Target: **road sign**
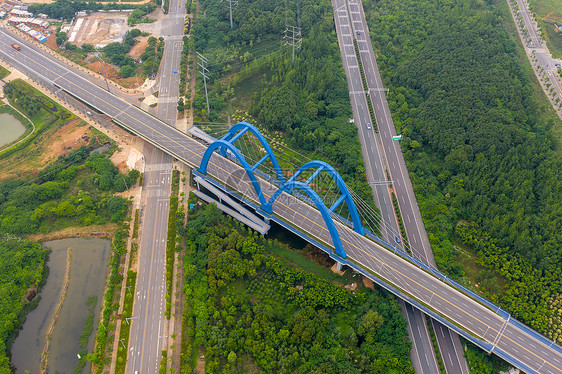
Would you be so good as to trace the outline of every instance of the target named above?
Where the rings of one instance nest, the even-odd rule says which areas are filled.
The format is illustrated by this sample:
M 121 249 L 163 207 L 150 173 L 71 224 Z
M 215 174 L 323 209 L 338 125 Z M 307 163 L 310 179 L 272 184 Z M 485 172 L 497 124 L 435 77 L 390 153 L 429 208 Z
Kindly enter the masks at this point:
M 392 140 L 398 140 L 398 141 L 402 139 L 402 135 L 396 135 L 398 136 L 394 136 L 393 135 Z

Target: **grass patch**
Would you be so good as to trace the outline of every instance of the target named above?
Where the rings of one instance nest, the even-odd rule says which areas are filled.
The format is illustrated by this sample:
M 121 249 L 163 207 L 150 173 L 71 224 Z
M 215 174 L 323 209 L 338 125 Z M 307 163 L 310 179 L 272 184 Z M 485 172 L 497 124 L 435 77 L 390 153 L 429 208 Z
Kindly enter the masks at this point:
M 543 20 L 538 19 L 538 23 L 543 31 L 543 35 L 545 35 L 547 46 L 549 50 L 554 58 L 562 58 L 562 32 L 554 25 Z
M 9 101 L 12 106 L 29 117 L 35 126 L 35 132 L 24 141 L 0 153 L 0 160 L 12 155 L 19 150 L 24 148 L 50 127 L 59 127 L 73 119 L 73 115 L 61 106 L 50 99 L 32 86 L 20 79 L 17 79 L 5 85 L 4 90 Z M 26 126 L 26 131 L 25 136 L 31 132 L 33 127 L 25 118 L 11 108 L 3 107 L 6 112 L 13 115 Z
M 132 317 L 133 306 L 137 273 L 131 270 L 129 270 L 127 274 L 127 281 L 122 316 L 122 321 L 120 331 L 116 364 L 115 373 L 124 373 L 127 360 L 128 346 L 130 331 L 130 323 L 125 319 Z
M 11 72 L 9 70 L 2 66 L 0 66 L 0 79 L 3 79 L 7 77 Z
M 97 302 L 97 296 L 92 296 L 88 298 L 86 303 L 88 314 L 82 332 L 80 336 L 80 347 L 84 348 L 87 344 L 90 336 L 93 330 L 93 325 L 95 309 Z
M 532 11 L 536 13 L 537 17 L 543 19 L 553 22 L 557 22 L 562 23 L 562 8 L 559 0 L 530 0 L 531 7 Z
M 286 264 L 292 267 L 296 267 L 319 276 L 330 281 L 345 282 L 349 281 L 347 274 L 348 272 L 343 276 L 334 273 L 325 267 L 315 262 L 308 259 L 304 256 L 305 252 L 292 249 L 279 244 L 279 245 L 266 246 L 266 251 L 282 261 Z

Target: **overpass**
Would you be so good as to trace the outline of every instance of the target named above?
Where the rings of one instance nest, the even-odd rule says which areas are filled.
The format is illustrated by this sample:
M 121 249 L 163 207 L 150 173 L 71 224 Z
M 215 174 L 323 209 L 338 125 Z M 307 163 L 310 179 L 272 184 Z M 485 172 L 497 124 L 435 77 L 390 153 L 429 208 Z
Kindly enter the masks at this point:
M 302 170 L 315 169 L 305 183 L 292 177 L 287 181 L 275 163 L 273 153 L 268 150 L 267 142 L 261 142 L 267 153 L 259 163 L 269 160 L 278 174 L 275 182 L 252 172 L 259 166 L 248 164 L 235 145 L 242 132 L 256 132 L 250 125 L 242 124 L 209 147 L 106 91 L 48 54 L 4 29 L 0 29 L 0 57 L 19 70 L 33 78 L 51 90 L 63 90 L 110 117 L 122 127 L 197 170 L 198 175 L 235 198 L 253 207 L 258 214 L 291 230 L 324 250 L 334 259 L 369 277 L 386 289 L 437 320 L 488 352 L 494 353 L 526 372 L 562 374 L 562 348 L 513 318 L 505 311 L 398 249 L 365 232 L 360 223 L 354 219 L 352 227 L 331 219 L 334 205 L 328 208 L 308 186 L 318 174 L 326 172 L 336 181 L 342 196 L 336 203 L 341 205 L 345 202 L 349 211 L 354 211 L 353 203 L 348 200 L 338 174 L 329 165 L 318 163 L 303 166 Z M 314 204 L 310 204 L 292 194 L 294 190 L 301 190 L 310 196 Z M 20 52 L 12 49 L 10 43 L 19 43 L 22 47 Z

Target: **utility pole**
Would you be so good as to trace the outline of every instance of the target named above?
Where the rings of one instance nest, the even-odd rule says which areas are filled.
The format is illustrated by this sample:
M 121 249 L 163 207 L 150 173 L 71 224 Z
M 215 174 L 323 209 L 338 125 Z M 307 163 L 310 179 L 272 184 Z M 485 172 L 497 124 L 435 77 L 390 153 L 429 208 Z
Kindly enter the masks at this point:
M 107 87 L 108 92 L 111 92 L 109 86 L 108 82 L 104 69 L 103 64 L 103 60 L 102 60 L 100 51 L 96 48 L 97 54 L 98 59 L 99 59 L 102 72 L 104 76 Z
M 201 62 L 196 63 L 199 65 L 200 69 L 199 73 L 203 76 L 204 80 L 205 94 L 206 94 L 207 114 L 209 114 L 210 113 L 208 96 L 207 85 L 207 80 L 208 78 L 206 74 L 209 72 L 207 68 L 205 66 L 208 62 L 206 58 L 201 54 L 199 52 L 195 52 L 198 58 Z
M 226 1 L 229 5 L 230 18 L 230 22 L 231 30 L 233 27 L 233 17 L 232 10 L 234 5 L 235 7 L 238 3 L 238 1 L 236 0 L 226 0 Z
M 292 44 L 292 62 L 294 65 L 295 55 L 295 48 L 300 49 L 301 44 L 302 40 L 301 31 L 301 27 L 287 25 L 285 30 L 283 39 L 284 39 L 286 45 Z

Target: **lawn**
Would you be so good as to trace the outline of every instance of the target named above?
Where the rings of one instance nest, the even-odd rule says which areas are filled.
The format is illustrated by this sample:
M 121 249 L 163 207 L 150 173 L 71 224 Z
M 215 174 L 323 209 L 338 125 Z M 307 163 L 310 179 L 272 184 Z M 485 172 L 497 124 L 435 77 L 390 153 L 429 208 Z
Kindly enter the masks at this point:
M 538 17 L 544 20 L 552 22 L 557 22 L 562 24 L 562 8 L 560 0 L 530 0 L 531 7 Z
M 0 66 L 0 79 L 6 78 L 11 72 L 2 66 Z

